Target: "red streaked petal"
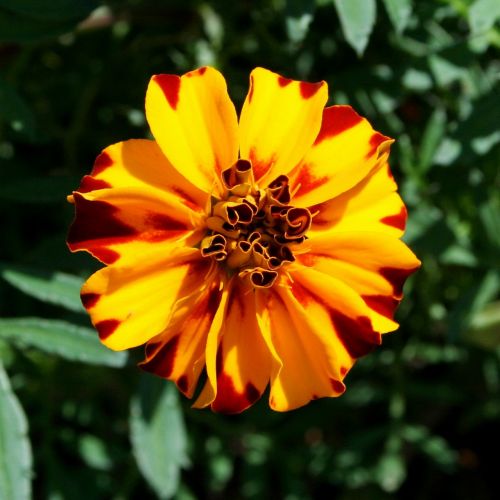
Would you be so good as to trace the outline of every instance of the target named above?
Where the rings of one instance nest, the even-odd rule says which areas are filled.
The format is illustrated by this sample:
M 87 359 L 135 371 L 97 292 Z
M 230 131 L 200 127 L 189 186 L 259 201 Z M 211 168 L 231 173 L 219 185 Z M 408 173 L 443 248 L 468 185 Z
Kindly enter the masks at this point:
M 160 245 L 148 253 L 126 257 L 121 263 L 104 268 L 92 275 L 82 288 L 82 296 L 84 301 L 91 297 L 88 311 L 102 341 L 111 349 L 120 350 L 140 345 L 159 334 L 166 328 L 172 315 L 173 307 L 180 299 L 195 293 L 201 293 L 211 281 L 212 262 L 201 257 L 198 249 L 182 249 Z M 97 295 L 99 300 L 93 300 Z
M 168 379 L 175 381 L 180 390 L 188 397 L 192 397 L 200 375 L 205 365 L 205 348 L 209 331 L 218 308 L 222 293 L 218 281 L 214 276 L 213 284 L 195 296 L 187 298 L 178 304 L 166 329 L 156 337 L 150 340 L 146 346 L 145 360 L 140 365 L 142 369 Z
M 340 105 L 325 108 L 323 114 L 322 125 L 314 144 L 315 146 L 325 140 L 326 140 L 342 133 L 357 125 L 364 119 L 359 115 L 349 106 L 344 106 Z
M 376 168 L 366 177 L 354 187 L 334 198 L 308 208 L 313 215 L 311 231 L 307 234 L 313 239 L 316 232 L 332 231 L 341 232 L 351 232 L 355 227 L 357 231 L 381 232 L 391 236 L 400 237 L 403 233 L 406 221 L 406 209 L 400 196 L 396 191 L 397 186 L 390 174 L 390 169 L 386 163 Z
M 386 216 L 381 218 L 380 221 L 382 223 L 389 226 L 394 227 L 403 231 L 405 230 L 407 217 L 407 212 L 404 204 L 400 209 L 399 213 L 391 215 Z
M 219 178 L 221 171 L 231 166 L 238 158 L 238 136 L 236 111 L 228 95 L 224 77 L 214 68 L 204 67 L 181 76 L 163 74 L 153 76 L 148 86 L 146 97 L 146 116 L 152 132 L 163 153 L 179 173 L 204 192 L 217 194 L 220 183 Z
M 385 161 L 388 154 L 389 147 L 393 140 L 374 131 L 368 121 L 360 116 L 350 106 L 333 106 L 324 109 L 321 127 L 314 143 L 301 162 L 290 174 L 291 180 L 291 190 L 295 192 L 294 204 L 298 206 L 312 206 L 329 200 L 352 188 L 370 173 L 376 166 Z
M 384 333 L 395 330 L 398 325 L 393 320 L 393 314 L 402 296 L 402 287 L 407 277 L 419 268 L 420 262 L 404 243 L 398 239 L 379 232 L 330 232 L 314 234 L 308 242 L 310 249 L 307 254 L 296 256 L 299 263 L 325 275 L 333 277 L 343 282 L 361 297 L 369 307 L 369 316 L 376 330 Z
M 223 326 L 219 334 L 219 342 L 216 359 L 216 396 L 212 404 L 212 409 L 217 412 L 224 413 L 240 413 L 258 400 L 268 384 L 271 370 L 271 358 L 257 323 L 254 292 L 245 288 L 239 278 L 235 278 L 231 281 Z
M 110 145 L 97 157 L 90 176 L 85 176 L 76 192 L 85 193 L 100 189 L 119 188 L 140 188 L 147 189 L 153 192 L 167 193 L 172 197 L 178 198 L 178 202 L 188 207 L 195 212 L 203 212 L 207 201 L 207 194 L 197 188 L 188 181 L 172 166 L 155 141 L 134 139 Z
M 201 238 L 201 214 L 197 216 L 192 210 L 180 203 L 177 198 L 165 194 L 159 197 L 157 192 L 141 188 L 116 188 L 84 193 L 75 192 L 73 196 L 76 210 L 75 220 L 70 228 L 67 241 L 71 251 L 87 250 L 105 263 L 112 263 L 129 254 L 135 254 L 139 251 L 147 251 L 147 247 L 160 242 L 181 244 L 185 240 Z M 198 230 L 193 224 L 199 224 Z
M 340 366 L 351 366 L 352 360 L 346 355 L 341 360 L 342 348 L 338 354 L 339 347 L 333 342 L 332 334 L 327 322 L 321 324 L 321 328 L 317 328 L 307 315 L 311 310 L 306 311 L 285 286 L 272 288 L 267 295 L 259 297 L 259 313 L 258 318 L 264 337 L 272 355 L 271 387 L 269 402 L 271 408 L 277 411 L 287 411 L 304 405 L 313 399 L 337 396 L 344 391 Z
M 256 178 L 263 186 L 281 174 L 287 174 L 303 157 L 314 141 L 320 128 L 322 110 L 328 96 L 327 86 L 325 82 L 311 83 L 290 80 L 263 68 L 257 68 L 250 74 L 250 88 L 242 110 L 239 124 L 240 140 L 240 157 L 251 160 Z
M 260 397 L 268 383 L 271 369 L 271 357 L 261 334 L 256 317 L 255 293 L 246 287 L 238 277 L 233 277 L 225 290 L 219 312 L 220 320 L 216 329 L 212 329 L 208 336 L 206 355 L 208 382 L 194 406 L 199 407 L 210 405 L 214 411 L 222 413 L 240 413 L 250 406 Z
M 311 313 L 320 306 L 325 312 L 329 319 L 334 331 L 333 335 L 338 339 L 351 358 L 358 358 L 370 352 L 381 343 L 381 334 L 375 331 L 371 322 L 369 312 L 366 305 L 356 293 L 346 285 L 334 278 L 306 268 L 298 268 L 293 271 L 294 282 L 289 286 L 292 294 L 302 306 Z

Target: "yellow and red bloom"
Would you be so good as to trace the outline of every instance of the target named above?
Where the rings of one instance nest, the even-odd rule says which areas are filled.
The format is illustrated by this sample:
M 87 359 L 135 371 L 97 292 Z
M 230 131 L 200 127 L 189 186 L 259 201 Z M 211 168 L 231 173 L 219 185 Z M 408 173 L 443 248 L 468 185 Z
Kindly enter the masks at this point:
M 270 383 L 269 405 L 278 412 L 300 407 L 313 399 L 338 396 L 345 391 L 343 379 L 356 360 L 381 343 L 381 335 L 398 327 L 392 316 L 401 299 L 404 280 L 421 264 L 401 240 L 407 215 L 387 162 L 392 139 L 379 133 L 349 106 L 324 107 L 328 97 L 327 84 L 293 81 L 259 67 L 250 74 L 250 87 L 239 120 L 222 75 L 214 68 L 204 67 L 181 76 L 159 74 L 151 78 L 146 97 L 146 115 L 155 140 L 130 140 L 110 146 L 99 155 L 91 172 L 69 199 L 77 206 L 67 243 L 72 251 L 85 250 L 105 264 L 82 287 L 82 300 L 103 343 L 117 351 L 146 344 L 142 368 L 174 382 L 187 397 L 192 397 L 202 372 L 206 370 L 206 382 L 194 405 L 228 413 L 239 413 L 257 401 Z

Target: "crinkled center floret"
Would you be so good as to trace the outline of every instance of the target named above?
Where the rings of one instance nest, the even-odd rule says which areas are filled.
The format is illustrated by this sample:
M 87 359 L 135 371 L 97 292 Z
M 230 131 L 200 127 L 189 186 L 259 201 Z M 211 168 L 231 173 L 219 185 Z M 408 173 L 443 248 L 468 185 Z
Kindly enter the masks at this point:
M 222 198 L 213 200 L 207 221 L 208 233 L 201 243 L 201 252 L 204 257 L 211 258 L 220 263 L 231 276 L 237 273 L 243 279 L 249 281 L 253 287 L 267 288 L 273 285 L 281 268 L 295 260 L 293 252 L 306 238 L 305 234 L 311 225 L 311 214 L 308 209 L 290 206 L 291 197 L 288 176 L 280 175 L 265 188 L 259 188 L 254 179 L 251 161 L 239 159 L 234 165 L 223 171 L 221 176 L 224 192 Z

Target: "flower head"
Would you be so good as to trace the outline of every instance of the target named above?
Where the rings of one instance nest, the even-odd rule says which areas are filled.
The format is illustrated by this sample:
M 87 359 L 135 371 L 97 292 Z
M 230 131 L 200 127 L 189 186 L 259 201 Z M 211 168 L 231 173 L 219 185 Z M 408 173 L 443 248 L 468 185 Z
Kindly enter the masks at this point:
M 407 213 L 387 164 L 391 139 L 373 130 L 369 123 L 348 106 L 326 106 L 328 84 L 293 81 L 259 67 L 250 74 L 250 86 L 239 120 L 226 88 L 223 76 L 214 68 L 204 67 L 181 76 L 157 75 L 151 79 L 146 96 L 146 115 L 155 140 L 130 140 L 110 146 L 98 156 L 93 169 L 70 198 L 77 208 L 67 242 L 72 251 L 85 250 L 105 264 L 82 287 L 82 300 L 103 343 L 115 351 L 146 344 L 142 368 L 173 381 L 186 396 L 192 397 L 204 369 L 207 379 L 194 405 L 228 413 L 239 413 L 257 401 L 270 383 L 269 406 L 280 411 L 297 408 L 316 398 L 338 396 L 345 391 L 343 379 L 356 360 L 381 343 L 381 334 L 397 329 L 393 313 L 401 299 L 404 280 L 421 265 L 401 240 Z

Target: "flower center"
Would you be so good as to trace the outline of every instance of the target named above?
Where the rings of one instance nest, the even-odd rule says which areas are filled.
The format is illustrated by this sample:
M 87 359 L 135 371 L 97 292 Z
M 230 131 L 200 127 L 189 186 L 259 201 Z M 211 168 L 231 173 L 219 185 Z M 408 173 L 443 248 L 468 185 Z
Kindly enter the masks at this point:
M 271 287 L 277 279 L 279 269 L 295 260 L 293 250 L 306 239 L 305 234 L 310 227 L 312 218 L 308 209 L 290 206 L 291 197 L 288 176 L 280 175 L 265 188 L 260 190 L 255 182 L 251 162 L 240 158 L 234 165 L 223 171 L 221 176 L 224 189 L 223 199 L 217 199 L 212 202 L 210 214 L 207 220 L 208 234 L 201 242 L 201 252 L 204 257 L 211 258 L 222 264 L 230 275 L 237 273 L 241 279 L 248 280 L 253 287 L 266 288 Z

